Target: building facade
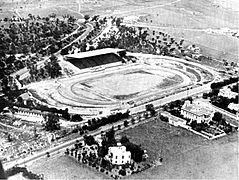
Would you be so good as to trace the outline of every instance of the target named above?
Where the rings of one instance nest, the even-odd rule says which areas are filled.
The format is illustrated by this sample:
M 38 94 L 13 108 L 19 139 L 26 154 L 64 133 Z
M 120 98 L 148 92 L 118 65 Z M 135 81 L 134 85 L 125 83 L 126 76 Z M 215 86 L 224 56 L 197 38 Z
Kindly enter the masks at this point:
M 209 108 L 208 109 L 205 105 L 203 106 L 198 102 L 192 102 L 192 103 L 189 101 L 185 101 L 185 102 L 181 109 L 181 113 L 184 117 L 185 118 L 190 119 L 192 121 L 197 121 L 197 123 L 201 123 L 203 122 L 207 123 L 211 121 L 214 114 L 214 111 Z
M 117 143 L 117 146 L 113 147 L 109 147 L 108 152 L 108 153 L 105 158 L 110 161 L 113 165 L 122 165 L 126 164 L 131 163 L 131 153 L 130 151 L 126 151 L 126 147 L 121 145 L 120 143 Z

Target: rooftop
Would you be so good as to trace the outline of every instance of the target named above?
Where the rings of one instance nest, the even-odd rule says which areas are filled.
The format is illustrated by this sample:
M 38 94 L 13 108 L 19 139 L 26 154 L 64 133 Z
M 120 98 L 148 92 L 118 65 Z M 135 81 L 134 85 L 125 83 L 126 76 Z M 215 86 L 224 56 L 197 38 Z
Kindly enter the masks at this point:
M 125 51 L 125 49 L 109 48 L 104 48 L 106 49 L 101 49 L 90 51 L 73 54 L 68 55 L 64 56 L 68 59 L 81 59 L 85 58 L 90 57 L 101 55 L 113 53 L 117 53 L 123 51 Z
M 208 115 L 212 114 L 212 110 L 209 109 L 205 107 L 199 105 L 195 103 L 191 103 L 193 104 L 186 102 L 185 103 L 181 109 L 194 114 L 199 116 Z

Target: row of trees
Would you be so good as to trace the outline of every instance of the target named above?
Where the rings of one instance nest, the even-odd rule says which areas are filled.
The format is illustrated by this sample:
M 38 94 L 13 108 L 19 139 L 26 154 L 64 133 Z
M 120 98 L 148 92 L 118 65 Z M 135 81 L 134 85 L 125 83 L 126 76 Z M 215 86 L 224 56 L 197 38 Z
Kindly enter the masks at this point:
M 236 111 L 234 110 L 229 109 L 228 106 L 231 102 L 232 103 L 238 104 L 239 99 L 238 98 L 238 94 L 235 98 L 231 98 L 229 99 L 228 97 L 218 96 L 220 89 L 223 87 L 233 83 L 238 82 L 239 78 L 238 80 L 238 77 L 232 78 L 232 77 L 230 78 L 220 82 L 214 83 L 211 84 L 211 91 L 208 93 L 203 93 L 203 98 L 205 99 L 210 98 L 210 102 L 214 105 L 221 108 L 226 110 L 232 113 L 236 114 Z M 238 92 L 238 83 L 237 84 L 232 86 L 231 88 L 232 92 Z
M 129 111 L 128 111 L 124 113 L 121 113 L 121 112 L 114 114 L 110 115 L 107 117 L 103 117 L 99 119 L 95 119 L 95 118 L 91 120 L 88 120 L 88 126 L 83 126 L 83 129 L 90 130 L 90 131 L 95 130 L 102 126 L 113 123 L 119 121 L 123 119 L 127 119 L 129 116 Z
M 228 79 L 226 79 L 220 82 L 216 82 L 211 84 L 211 89 L 213 90 L 214 89 L 218 89 L 222 88 L 222 87 L 230 84 L 235 83 L 239 81 L 239 77 L 231 77 Z
M 125 119 L 129 117 L 129 111 L 128 111 L 124 113 L 118 113 L 114 115 L 111 115 L 107 117 L 104 117 L 100 119 L 96 119 L 88 120 L 88 125 L 84 125 L 82 128 L 82 129 L 78 127 L 76 131 L 85 131 L 87 130 L 92 131 L 97 129 L 102 126 L 116 122 L 120 120 Z M 47 131 L 51 131 L 60 130 L 60 126 L 59 119 L 60 118 L 59 114 L 56 113 L 49 113 L 49 114 L 45 116 L 45 128 Z M 82 115 L 77 114 L 70 116 L 68 112 L 68 109 L 65 109 L 67 110 L 60 112 L 62 113 L 62 117 L 71 121 L 78 122 L 83 120 L 81 116 Z M 57 112 L 59 113 L 59 111 Z

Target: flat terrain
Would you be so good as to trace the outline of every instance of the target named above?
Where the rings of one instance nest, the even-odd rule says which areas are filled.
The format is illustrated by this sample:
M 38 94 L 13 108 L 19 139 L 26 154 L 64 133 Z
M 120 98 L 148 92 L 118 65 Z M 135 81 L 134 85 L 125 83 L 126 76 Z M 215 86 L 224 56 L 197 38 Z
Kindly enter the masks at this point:
M 141 146 L 147 150 L 151 161 L 156 161 L 159 156 L 163 156 L 163 165 L 154 168 L 133 176 L 130 178 L 135 179 L 141 179 L 145 178 L 154 179 L 222 179 L 238 179 L 238 134 L 236 133 L 227 137 L 218 140 L 210 141 L 183 129 L 174 127 L 161 121 L 154 121 L 126 131 L 121 135 L 127 135 L 131 141 L 143 145 Z
M 117 96 L 128 97 L 132 98 L 133 94 L 137 94 L 143 91 L 150 91 L 148 90 L 158 87 L 160 90 L 160 86 L 163 90 L 167 84 L 169 86 L 174 86 L 178 84 L 183 81 L 180 77 L 181 76 L 176 76 L 178 77 L 178 81 L 177 81 L 172 78 L 176 75 L 170 72 L 165 72 L 162 74 L 161 72 L 146 70 L 147 71 L 141 70 L 143 71 L 139 70 L 135 69 L 137 70 L 132 70 L 124 72 L 116 73 L 114 73 L 100 77 L 88 80 L 87 81 L 83 83 L 88 87 L 94 92 L 105 95 L 106 96 L 116 97 Z M 80 89 L 76 86 L 80 84 L 75 84 L 72 88 L 72 89 L 76 94 Z M 165 86 L 162 87 L 163 80 L 169 82 L 164 84 Z
M 161 121 L 157 120 L 144 124 L 138 126 L 133 129 L 128 129 L 120 135 L 127 135 L 133 143 L 141 144 L 143 148 L 147 150 L 150 157 L 150 161 L 157 163 L 159 156 L 163 157 L 163 165 L 152 168 L 138 174 L 127 177 L 130 179 L 204 179 L 229 179 L 231 180 L 238 179 L 238 138 L 237 133 L 228 136 L 218 140 L 210 141 L 183 129 L 174 127 Z M 60 154 L 58 157 L 50 158 L 44 158 L 30 165 L 29 168 L 35 173 L 44 173 L 44 177 L 47 179 L 103 179 L 108 178 L 103 175 L 91 170 L 88 168 L 79 164 L 71 158 Z

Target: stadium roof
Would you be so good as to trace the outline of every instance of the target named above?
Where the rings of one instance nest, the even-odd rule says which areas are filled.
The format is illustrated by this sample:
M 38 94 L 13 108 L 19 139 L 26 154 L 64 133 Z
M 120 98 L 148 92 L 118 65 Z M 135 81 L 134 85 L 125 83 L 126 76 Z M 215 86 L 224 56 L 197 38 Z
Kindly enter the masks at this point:
M 125 51 L 125 49 L 109 48 L 104 48 L 106 49 L 101 49 L 90 51 L 73 54 L 67 55 L 64 56 L 68 59 L 80 59 L 90 57 L 101 55 L 112 53 L 117 53 L 123 51 Z

